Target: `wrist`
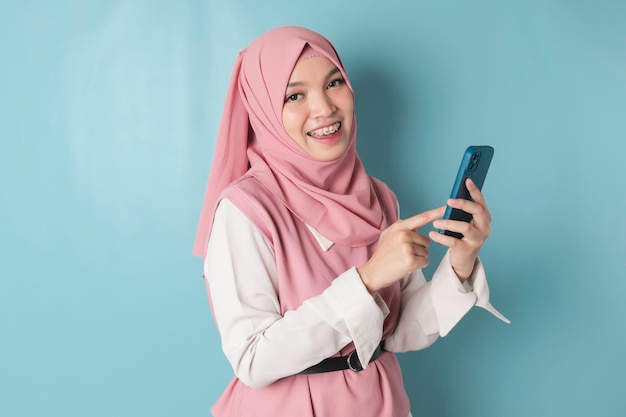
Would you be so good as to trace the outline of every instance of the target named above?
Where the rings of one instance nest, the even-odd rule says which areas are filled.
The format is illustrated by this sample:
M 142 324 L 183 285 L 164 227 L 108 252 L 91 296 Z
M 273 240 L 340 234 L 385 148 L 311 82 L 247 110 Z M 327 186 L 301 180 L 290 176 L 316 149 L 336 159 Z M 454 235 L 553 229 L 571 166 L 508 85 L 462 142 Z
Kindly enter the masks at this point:
M 370 278 L 371 276 L 370 272 L 366 265 L 364 266 L 356 269 L 358 274 L 360 277 L 365 287 L 371 295 L 375 294 L 379 289 L 375 288 Z
M 452 268 L 455 273 L 457 277 L 462 283 L 471 277 L 474 271 L 477 259 L 478 258 L 474 258 L 474 260 L 463 265 L 456 265 L 452 264 Z

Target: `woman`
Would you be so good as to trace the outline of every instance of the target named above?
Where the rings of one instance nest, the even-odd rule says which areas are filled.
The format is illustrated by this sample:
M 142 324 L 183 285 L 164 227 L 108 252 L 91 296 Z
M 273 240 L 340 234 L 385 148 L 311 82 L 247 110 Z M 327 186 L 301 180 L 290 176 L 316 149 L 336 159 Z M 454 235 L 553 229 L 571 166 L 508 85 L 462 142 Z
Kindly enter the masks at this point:
M 483 268 L 477 256 L 490 231 L 490 215 L 479 189 L 468 183 L 474 202 L 450 200 L 449 204 L 474 215 L 472 224 L 440 220 L 444 206 L 398 221 L 396 198 L 385 184 L 367 175 L 355 150 L 356 124 L 352 89 L 336 51 L 324 37 L 301 27 L 281 27 L 264 34 L 239 53 L 227 95 L 194 252 L 204 258 L 205 281 L 225 353 L 236 375 L 212 410 L 215 416 L 318 416 L 411 416 L 398 362 L 393 352 L 423 349 L 448 332 L 473 305 L 479 305 L 506 321 L 490 304 Z M 429 284 L 420 270 L 428 264 L 429 239 L 414 230 L 435 221 L 435 227 L 463 233 L 463 240 L 431 232 L 430 239 L 450 248 Z

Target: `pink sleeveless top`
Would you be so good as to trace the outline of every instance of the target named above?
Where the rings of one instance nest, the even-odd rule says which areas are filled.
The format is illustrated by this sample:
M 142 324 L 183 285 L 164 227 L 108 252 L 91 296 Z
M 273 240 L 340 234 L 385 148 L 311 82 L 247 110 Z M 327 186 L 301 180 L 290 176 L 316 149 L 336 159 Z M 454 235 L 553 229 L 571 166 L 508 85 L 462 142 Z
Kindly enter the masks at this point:
M 260 389 L 249 388 L 235 377 L 211 410 L 215 417 L 351 417 L 406 417 L 409 413 L 409 402 L 404 389 L 401 372 L 395 355 L 389 351 L 384 353 L 364 370 L 358 373 L 348 370 L 318 374 L 289 376 Z M 376 243 L 358 247 L 343 246 L 336 243 L 325 253 L 306 225 L 253 176 L 247 175 L 224 190 L 221 197 L 229 200 L 241 210 L 265 236 L 273 249 L 277 266 L 278 292 L 282 314 L 289 310 L 297 309 L 306 300 L 323 292 L 335 278 L 353 266 L 365 263 L 371 257 Z M 400 313 L 400 286 L 396 284 L 379 292 L 391 311 L 384 321 L 383 338 L 393 332 Z M 383 183 L 372 178 L 370 182 L 374 192 L 380 197 L 388 223 L 398 218 L 395 197 Z M 341 350 L 336 356 L 344 356 L 354 349 L 352 342 Z

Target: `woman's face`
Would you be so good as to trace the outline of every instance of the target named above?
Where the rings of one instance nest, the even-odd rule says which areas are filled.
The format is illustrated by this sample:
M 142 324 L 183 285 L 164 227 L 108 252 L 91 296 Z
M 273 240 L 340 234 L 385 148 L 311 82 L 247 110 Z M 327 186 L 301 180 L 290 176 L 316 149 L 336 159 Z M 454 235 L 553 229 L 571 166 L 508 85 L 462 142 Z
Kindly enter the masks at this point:
M 289 136 L 303 149 L 316 160 L 323 161 L 330 161 L 339 158 L 347 149 L 353 123 L 354 111 L 354 102 L 352 92 L 346 83 L 339 69 L 326 57 L 316 56 L 300 62 L 296 65 L 292 73 L 286 90 L 282 116 L 283 125 Z

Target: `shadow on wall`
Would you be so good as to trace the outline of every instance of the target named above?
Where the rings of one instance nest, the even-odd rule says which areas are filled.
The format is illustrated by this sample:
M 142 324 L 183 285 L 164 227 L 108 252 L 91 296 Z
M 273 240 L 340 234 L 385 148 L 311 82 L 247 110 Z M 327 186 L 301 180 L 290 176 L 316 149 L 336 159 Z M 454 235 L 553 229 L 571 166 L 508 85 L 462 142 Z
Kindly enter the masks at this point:
M 400 184 L 398 173 L 394 168 L 394 138 L 398 138 L 400 122 L 404 117 L 401 113 L 399 103 L 400 90 L 394 83 L 393 77 L 382 68 L 371 62 L 356 62 L 352 66 L 349 76 L 355 92 L 355 108 L 358 128 L 357 145 L 359 154 L 369 174 L 381 179 L 394 188 L 394 184 Z
M 410 100 L 409 93 L 402 85 L 396 74 L 390 73 L 388 67 L 372 61 L 357 61 L 351 63 L 349 71 L 350 80 L 355 92 L 355 107 L 358 128 L 357 147 L 360 156 L 369 174 L 386 182 L 396 194 L 401 203 L 402 213 L 417 213 L 431 207 L 424 206 L 423 196 L 415 190 L 426 190 L 425 177 L 417 175 L 407 182 L 407 170 L 413 174 L 422 167 L 409 167 L 401 165 L 407 161 L 403 156 L 408 152 L 417 152 L 418 139 L 407 139 L 407 130 L 412 132 L 420 120 L 415 120 L 421 114 L 419 100 Z

